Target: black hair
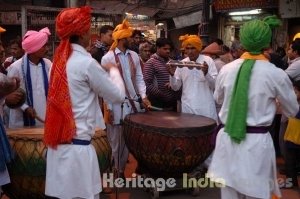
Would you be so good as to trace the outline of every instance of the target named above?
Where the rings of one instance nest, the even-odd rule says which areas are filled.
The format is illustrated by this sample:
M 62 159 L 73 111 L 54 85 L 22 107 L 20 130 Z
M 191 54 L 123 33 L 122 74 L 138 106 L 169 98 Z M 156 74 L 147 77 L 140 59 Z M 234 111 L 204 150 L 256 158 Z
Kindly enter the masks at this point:
M 291 45 L 292 50 L 297 52 L 298 55 L 300 55 L 300 38 L 299 38 L 295 40 L 294 40 Z
M 132 38 L 136 36 L 134 35 L 138 35 L 142 37 L 142 32 L 139 30 L 133 30 L 131 38 L 132 36 Z
M 158 48 L 162 47 L 166 45 L 170 45 L 171 48 L 173 48 L 173 44 L 172 43 L 169 39 L 165 38 L 158 38 L 156 41 L 156 47 Z
M 22 40 L 20 36 L 17 36 L 17 37 L 11 40 L 10 41 L 10 46 L 14 44 L 17 44 L 18 46 L 18 47 L 22 48 Z
M 79 41 L 79 36 L 77 35 L 74 35 L 70 36 L 70 40 L 69 38 L 70 42 L 71 43 L 78 43 Z
M 100 34 L 105 34 L 109 31 L 111 30 L 112 32 L 114 29 L 115 28 L 109 25 L 105 25 L 101 27 L 100 30 Z
M 293 85 L 299 92 L 300 90 L 300 80 L 295 80 L 297 81 L 293 81 Z
M 223 40 L 222 40 L 218 38 L 214 40 L 216 41 L 213 42 L 215 42 L 219 45 L 223 45 L 224 44 Z
M 286 52 L 284 48 L 283 47 L 278 47 L 276 50 L 276 52 L 279 56 L 280 54 L 281 59 L 282 58 L 286 56 Z
M 228 46 L 224 45 L 222 47 L 224 52 L 226 53 L 230 52 L 230 48 Z

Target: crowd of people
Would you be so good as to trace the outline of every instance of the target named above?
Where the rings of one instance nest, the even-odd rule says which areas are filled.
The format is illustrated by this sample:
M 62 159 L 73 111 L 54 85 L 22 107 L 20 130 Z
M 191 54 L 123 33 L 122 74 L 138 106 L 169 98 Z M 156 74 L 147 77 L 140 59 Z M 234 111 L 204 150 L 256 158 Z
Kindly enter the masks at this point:
M 63 9 L 56 18 L 56 32 L 60 39 L 60 43 L 56 50 L 52 61 L 46 58 L 48 37 L 51 33 L 47 27 L 38 31 L 30 30 L 22 37 L 12 40 L 9 45 L 11 57 L 6 57 L 4 46 L 0 43 L 1 68 L 0 79 L 1 116 L 0 121 L 0 186 L 10 182 L 6 164 L 13 158 L 5 133 L 5 126 L 11 128 L 20 128 L 28 126 L 45 127 L 44 143 L 48 146 L 45 195 L 55 198 L 76 198 L 97 199 L 102 190 L 100 171 L 95 150 L 90 141 L 97 126 L 106 130 L 108 139 L 112 149 L 112 165 L 118 176 L 124 178 L 124 173 L 129 153 L 122 132 L 122 121 L 127 114 L 149 111 L 153 106 L 167 110 L 205 116 L 214 120 L 220 126 L 208 171 L 210 179 L 221 178 L 225 180 L 226 186 L 220 190 L 223 199 L 254 198 L 270 199 L 273 194 L 281 197 L 276 178 L 276 158 L 272 136 L 268 132 L 272 132 L 272 125 L 276 113 L 281 119 L 281 129 L 274 133 L 280 134 L 281 149 L 286 163 L 285 174 L 292 179 L 293 187 L 298 187 L 297 175 L 299 171 L 300 145 L 283 139 L 286 125 L 289 117 L 299 117 L 300 91 L 300 38 L 295 37 L 286 54 L 280 47 L 275 53 L 270 46 L 274 24 L 279 24 L 279 20 L 274 16 L 261 20 L 255 20 L 245 23 L 241 28 L 239 41 L 235 41 L 230 48 L 224 45 L 221 39 L 217 39 L 207 46 L 203 46 L 199 36 L 186 34 L 178 38 L 182 45 L 180 55 L 172 56 L 174 46 L 168 38 L 159 38 L 153 43 L 145 39 L 139 30 L 133 30 L 127 20 L 115 27 L 106 25 L 101 27 L 98 40 L 90 47 L 91 11 L 89 7 Z M 167 63 L 174 58 L 184 63 L 198 63 L 202 68 L 176 67 Z M 23 97 L 27 99 L 18 107 L 10 108 L 7 104 L 17 104 Z

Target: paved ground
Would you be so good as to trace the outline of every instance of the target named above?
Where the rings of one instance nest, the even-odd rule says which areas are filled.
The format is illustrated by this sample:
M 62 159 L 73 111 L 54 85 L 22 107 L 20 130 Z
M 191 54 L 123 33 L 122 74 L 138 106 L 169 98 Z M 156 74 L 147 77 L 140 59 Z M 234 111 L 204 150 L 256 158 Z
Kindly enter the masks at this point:
M 186 190 L 184 190 L 164 192 L 160 195 L 160 199 L 220 199 L 220 190 L 217 188 L 202 188 L 204 189 L 200 189 L 199 195 L 195 197 L 191 195 L 191 193 Z M 117 198 L 114 192 L 111 194 L 102 194 L 101 192 L 101 199 L 151 199 L 151 193 L 147 192 L 140 188 L 123 188 L 118 191 L 120 191 Z M 300 191 L 298 192 L 295 190 L 282 189 L 282 195 L 283 195 L 282 199 L 300 199 Z M 134 172 L 137 164 L 135 160 L 132 156 L 130 156 L 128 165 L 127 166 L 125 174 L 126 177 L 131 177 L 133 172 Z M 280 158 L 277 162 L 279 166 L 282 166 L 283 162 Z M 279 174 L 278 178 L 284 178 L 284 176 L 280 175 Z M 0 199 L 10 199 L 5 196 Z M 300 184 L 300 178 L 298 178 L 299 182 Z
M 220 199 L 220 190 L 217 188 L 204 188 L 200 190 L 199 194 L 200 193 L 197 197 L 193 196 L 186 190 L 175 191 L 163 192 L 160 196 L 161 199 Z M 126 189 L 128 188 L 122 188 L 119 193 L 118 196 L 119 199 L 150 199 L 152 195 L 148 192 L 147 192 L 142 189 L 134 188 Z M 283 195 L 282 199 L 300 199 L 300 193 L 295 190 L 282 189 L 282 195 Z M 131 177 L 132 173 L 134 172 L 136 167 L 136 163 L 135 159 L 131 156 L 130 156 L 128 165 L 127 166 L 125 174 L 126 177 Z M 101 199 L 117 199 L 116 194 L 114 193 L 112 194 L 101 194 Z M 284 176 L 279 175 L 278 178 L 283 178 Z M 279 161 L 279 164 L 282 164 L 282 161 Z M 299 181 L 300 183 L 300 179 L 299 177 Z

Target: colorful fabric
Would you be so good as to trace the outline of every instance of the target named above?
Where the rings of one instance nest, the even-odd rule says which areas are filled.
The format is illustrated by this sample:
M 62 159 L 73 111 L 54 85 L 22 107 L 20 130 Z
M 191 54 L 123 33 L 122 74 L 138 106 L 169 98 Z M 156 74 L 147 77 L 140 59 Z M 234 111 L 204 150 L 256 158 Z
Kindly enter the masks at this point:
M 253 20 L 245 23 L 242 27 L 240 31 L 240 40 L 245 50 L 246 50 L 250 53 L 242 55 L 246 58 L 242 64 L 238 72 L 235 82 L 231 97 L 228 115 L 225 127 L 225 133 L 226 131 L 234 142 L 239 143 L 246 138 L 246 133 L 248 105 L 248 94 L 249 86 L 252 70 L 256 60 L 263 60 L 267 59 L 262 55 L 259 55 L 262 53 L 263 49 L 268 47 L 271 41 L 272 32 L 270 26 L 274 27 L 277 22 L 279 26 L 280 22 L 275 16 L 265 17 L 264 21 L 258 20 Z
M 34 106 L 33 99 L 33 95 L 32 82 L 30 68 L 29 59 L 27 54 L 23 57 L 22 62 L 22 69 L 23 77 L 25 84 L 26 95 L 26 99 L 28 106 L 33 108 Z M 44 60 L 42 59 L 41 58 L 40 62 L 42 66 L 44 88 L 45 94 L 46 99 L 47 99 L 48 91 L 48 77 Z M 35 126 L 35 119 L 28 116 L 24 113 L 23 112 L 23 116 L 24 126 Z M 25 64 L 26 62 L 26 66 Z
M 182 47 L 184 48 L 189 44 L 196 48 L 199 51 L 201 51 L 202 47 L 202 43 L 200 38 L 196 35 L 191 35 L 185 34 L 187 35 L 181 36 L 179 37 L 179 41 L 183 42 L 182 43 Z
M 10 145 L 6 135 L 5 129 L 3 123 L 1 116 L 0 118 L 0 172 L 3 172 L 6 168 L 6 163 L 9 163 L 13 158 L 13 153 L 12 153 Z
M 47 146 L 54 148 L 61 143 L 70 143 L 76 132 L 76 127 L 72 109 L 70 94 L 67 80 L 66 67 L 66 63 L 72 52 L 70 41 L 70 37 L 76 35 L 82 35 L 88 32 L 91 26 L 91 8 L 87 6 L 80 8 L 68 8 L 61 11 L 56 19 L 56 27 L 57 35 L 60 37 L 61 41 L 55 52 L 51 71 L 46 114 L 45 126 L 44 141 Z
M 30 54 L 36 52 L 42 48 L 48 41 L 48 38 L 51 34 L 47 26 L 39 31 L 35 31 L 31 30 L 27 31 L 23 38 L 22 45 L 22 47 L 27 54 Z
M 243 59 L 249 59 L 258 60 L 262 60 L 269 61 L 263 54 L 255 55 L 250 54 L 249 52 L 246 52 L 242 54 L 240 58 Z
M 129 22 L 125 19 L 126 20 L 123 20 L 122 24 L 119 24 L 114 30 L 112 36 L 114 41 L 110 49 L 111 50 L 115 49 L 116 48 L 118 44 L 118 40 L 125 38 L 127 38 L 131 37 L 133 30 L 130 26 Z

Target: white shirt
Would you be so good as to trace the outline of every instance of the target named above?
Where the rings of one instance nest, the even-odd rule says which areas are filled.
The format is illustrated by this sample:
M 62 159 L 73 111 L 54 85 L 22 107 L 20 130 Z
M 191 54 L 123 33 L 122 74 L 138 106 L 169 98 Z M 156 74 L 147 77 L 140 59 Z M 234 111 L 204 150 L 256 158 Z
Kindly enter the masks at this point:
M 43 120 L 45 120 L 46 104 L 46 98 L 44 86 L 44 81 L 43 77 L 42 64 L 40 63 L 37 65 L 29 61 L 32 86 L 33 98 L 33 107 L 39 117 Z M 20 108 L 14 109 L 10 109 L 9 122 L 9 128 L 20 128 L 24 126 L 23 117 L 23 113 L 29 106 L 25 102 Z M 20 87 L 25 90 L 25 83 L 23 75 L 22 66 L 23 59 L 21 58 L 13 63 L 10 67 L 8 73 L 8 77 L 20 77 Z M 49 82 L 49 71 L 52 64 L 50 60 L 43 58 L 45 64 L 46 70 L 48 77 Z M 36 127 L 44 125 L 36 119 Z M 24 67 L 26 75 L 26 61 Z
M 196 61 L 198 63 L 202 63 L 205 61 L 208 65 L 208 72 L 206 76 L 204 76 L 203 72 L 195 68 L 191 70 L 186 67 L 181 68 L 177 68 L 174 74 L 174 76 L 170 76 L 170 84 L 172 89 L 176 91 L 182 87 L 182 95 L 181 99 L 182 105 L 182 112 L 187 113 L 195 114 L 205 116 L 217 120 L 217 116 L 215 103 L 213 97 L 213 91 L 215 84 L 215 79 L 218 74 L 216 67 L 213 60 L 209 57 L 204 55 L 199 55 Z M 181 61 L 191 61 L 188 57 Z
M 300 80 L 300 57 L 296 58 L 295 59 L 290 61 L 290 64 L 286 70 L 285 70 L 288 75 L 294 80 L 296 81 Z
M 146 96 L 146 86 L 143 77 L 142 71 L 141 69 L 139 56 L 134 51 L 128 50 L 127 49 L 125 53 L 122 52 L 117 48 L 116 47 L 115 52 L 118 57 L 119 58 L 124 78 L 124 82 L 127 87 L 130 96 L 125 95 L 127 96 L 125 97 L 137 100 L 137 94 L 141 94 L 139 95 L 143 98 L 147 97 Z M 123 113 L 121 110 L 121 103 L 111 103 L 111 100 L 105 97 L 105 100 L 110 103 L 108 104 L 109 108 L 113 110 L 114 116 L 114 124 L 119 124 L 120 122 L 121 116 L 123 115 L 122 119 L 123 118 L 127 115 L 134 112 L 129 101 L 124 99 Z M 111 63 L 116 64 L 114 53 L 111 49 L 102 59 L 101 63 L 104 65 L 108 63 Z M 135 91 L 131 77 L 131 73 L 129 61 L 129 54 L 130 54 L 133 60 L 136 72 L 135 81 L 136 91 Z M 141 111 L 139 103 L 135 102 L 134 102 L 136 107 L 139 112 Z
M 240 144 L 234 143 L 222 127 L 218 134 L 216 142 L 216 146 L 208 174 L 212 179 L 219 178 L 225 180 L 226 185 L 245 195 L 257 198 L 271 198 L 270 193 L 274 193 L 280 197 L 280 193 L 276 176 L 276 160 L 274 147 L 271 135 L 268 133 L 257 134 L 247 133 L 245 139 Z M 248 93 L 248 109 L 246 122 L 248 126 L 270 126 L 276 113 L 276 98 L 280 103 L 284 114 L 288 116 L 295 116 L 299 108 L 291 82 L 285 72 L 275 66 L 267 61 L 257 60 L 253 66 Z M 223 124 L 226 123 L 232 92 L 239 69 L 244 59 L 237 59 L 223 67 L 218 76 L 214 96 L 215 99 L 218 104 L 223 104 L 219 114 L 220 119 Z
M 73 112 L 76 125 L 76 138 L 83 140 L 90 140 L 95 131 L 97 118 L 103 120 L 102 114 L 99 105 L 98 97 L 105 97 L 116 103 L 122 102 L 125 97 L 124 86 L 117 68 L 112 68 L 109 75 L 87 51 L 81 46 L 76 44 L 72 44 L 73 51 L 67 62 L 66 71 L 67 69 L 67 77 Z M 82 145 L 63 144 L 58 146 L 57 149 L 48 148 L 47 156 L 46 185 L 45 193 L 50 196 L 67 199 L 78 198 L 82 198 L 91 199 L 102 190 L 99 166 L 97 156 L 93 145 L 84 146 Z

